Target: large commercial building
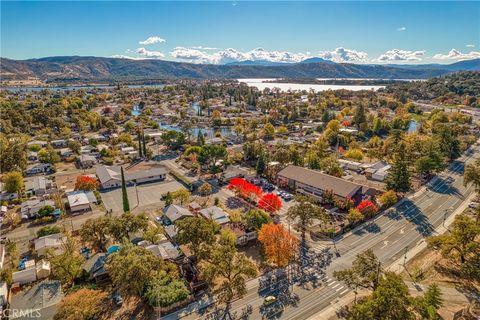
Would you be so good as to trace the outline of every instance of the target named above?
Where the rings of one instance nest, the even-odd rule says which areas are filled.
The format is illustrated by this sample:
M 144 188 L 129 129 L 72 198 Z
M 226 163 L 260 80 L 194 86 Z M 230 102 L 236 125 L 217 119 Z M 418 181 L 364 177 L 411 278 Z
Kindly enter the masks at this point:
M 289 165 L 278 173 L 277 177 L 279 185 L 290 189 L 300 193 L 303 193 L 319 200 L 321 200 L 325 191 L 333 192 L 334 196 L 341 200 L 352 199 L 356 204 L 362 200 L 363 188 L 362 186 L 337 177 L 322 173 L 318 171 L 292 165 Z
M 165 180 L 167 172 L 166 172 L 165 168 L 162 167 L 158 168 L 154 168 L 147 170 L 142 170 L 134 172 L 127 172 L 124 168 L 124 175 L 126 184 L 129 185 Z M 121 178 L 121 166 L 99 166 L 96 171 L 96 174 L 100 182 L 101 189 L 108 189 L 112 188 L 121 187 L 122 183 Z

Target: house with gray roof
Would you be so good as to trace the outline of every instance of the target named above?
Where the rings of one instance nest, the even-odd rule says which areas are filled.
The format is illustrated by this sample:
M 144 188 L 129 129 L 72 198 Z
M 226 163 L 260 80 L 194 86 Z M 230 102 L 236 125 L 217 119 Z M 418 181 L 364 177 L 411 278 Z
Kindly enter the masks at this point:
M 215 206 L 211 206 L 211 207 L 200 210 L 199 213 L 205 218 L 209 220 L 213 220 L 214 221 L 221 225 L 229 224 L 230 220 L 228 213 L 219 207 Z
M 171 223 L 175 223 L 178 220 L 188 217 L 193 217 L 194 215 L 187 209 L 183 207 L 173 204 L 163 209 L 164 215 L 169 219 Z
M 45 280 L 36 284 L 30 288 L 17 294 L 12 297 L 10 305 L 10 310 L 15 310 L 18 312 L 11 312 L 8 319 L 16 320 L 33 319 L 48 320 L 53 318 L 57 311 L 57 307 L 63 298 L 64 295 L 60 281 L 56 280 Z
M 362 186 L 352 182 L 314 170 L 302 167 L 291 165 L 289 165 L 277 174 L 277 178 L 279 186 L 288 188 L 297 192 L 303 193 L 319 200 L 322 200 L 323 194 L 327 191 L 333 192 L 334 196 L 341 200 L 352 199 L 356 204 L 362 200 Z
M 124 169 L 124 175 L 127 185 L 139 184 L 149 182 L 160 181 L 165 179 L 167 173 L 165 167 L 157 167 L 146 170 L 141 170 L 133 172 L 130 172 Z M 121 166 L 97 166 L 96 174 L 100 182 L 101 189 L 107 189 L 112 188 L 121 187 Z

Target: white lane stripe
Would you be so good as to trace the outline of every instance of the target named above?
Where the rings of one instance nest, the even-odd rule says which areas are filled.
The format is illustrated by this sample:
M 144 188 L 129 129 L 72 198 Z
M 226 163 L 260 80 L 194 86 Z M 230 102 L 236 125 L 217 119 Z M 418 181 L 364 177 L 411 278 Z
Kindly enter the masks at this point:
M 334 280 L 330 278 L 328 278 L 327 282 L 330 282 Z
M 344 286 L 342 286 L 337 289 L 336 290 L 337 292 L 344 288 Z
M 348 289 L 345 290 L 341 292 L 340 291 L 340 295 L 342 295 L 350 290 Z
M 330 287 L 336 283 L 336 281 L 334 281 L 329 284 L 327 285 Z
M 330 287 L 333 289 L 339 286 L 341 284 L 339 283 L 335 284 L 337 285 Z

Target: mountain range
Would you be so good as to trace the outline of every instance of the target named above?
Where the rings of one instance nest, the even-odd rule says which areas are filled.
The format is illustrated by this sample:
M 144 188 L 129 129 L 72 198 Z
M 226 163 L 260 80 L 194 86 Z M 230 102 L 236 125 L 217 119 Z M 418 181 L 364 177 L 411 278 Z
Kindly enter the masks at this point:
M 0 58 L 0 73 L 3 81 L 8 80 L 37 79 L 48 82 L 63 81 L 73 81 L 151 79 L 172 79 L 176 78 L 207 79 L 265 78 L 370 78 L 393 79 L 423 79 L 456 71 L 471 70 L 480 70 L 480 59 L 463 61 L 447 65 L 434 64 L 420 65 L 377 65 L 336 63 L 318 58 L 308 59 L 299 63 L 270 63 L 266 61 L 246 61 L 224 65 L 198 64 L 151 59 L 145 60 L 137 60 L 116 58 L 69 56 L 59 56 L 25 60 L 14 60 L 6 58 Z

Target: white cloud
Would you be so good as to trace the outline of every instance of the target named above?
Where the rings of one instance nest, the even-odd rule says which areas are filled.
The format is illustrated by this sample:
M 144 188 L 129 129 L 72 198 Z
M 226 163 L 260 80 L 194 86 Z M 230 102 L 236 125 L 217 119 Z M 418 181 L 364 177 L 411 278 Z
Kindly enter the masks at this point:
M 201 50 L 218 50 L 218 48 L 212 47 L 195 46 L 194 46 L 191 48 Z
M 472 51 L 468 53 L 463 53 L 458 50 L 452 48 L 448 53 L 449 54 L 436 54 L 432 57 L 435 59 L 444 60 L 468 60 L 473 59 L 480 58 L 480 51 Z
M 144 60 L 147 58 L 141 57 L 134 57 L 126 55 L 116 54 L 117 55 L 113 55 L 109 57 L 114 58 L 127 59 L 134 60 Z
M 368 59 L 368 54 L 365 52 L 348 49 L 340 47 L 332 51 L 320 51 L 317 56 L 323 59 L 328 60 L 339 63 L 354 62 L 366 62 Z
M 226 63 L 250 60 L 253 61 L 263 61 L 276 62 L 293 63 L 302 61 L 311 56 L 306 53 L 293 53 L 285 51 L 268 51 L 262 48 L 257 48 L 250 51 L 242 52 L 232 48 L 229 48 L 211 53 L 194 48 L 176 47 L 171 53 L 172 57 L 196 63 L 203 63 L 222 64 Z M 203 50 L 207 50 L 204 47 Z
M 146 49 L 143 47 L 136 49 L 136 53 L 137 53 L 144 57 L 149 58 L 164 58 L 165 55 L 161 52 L 157 51 L 150 51 Z
M 161 38 L 158 36 L 151 36 L 146 39 L 147 40 L 141 41 L 139 41 L 139 44 L 144 45 L 149 45 L 157 43 L 161 43 L 166 42 L 166 40 Z
M 399 32 L 403 31 L 406 31 L 407 28 L 403 26 L 398 28 L 397 27 L 397 31 L 401 31 Z
M 425 51 L 413 51 L 396 49 L 392 49 L 379 56 L 376 60 L 379 61 L 383 62 L 398 61 L 421 61 L 425 53 Z
M 473 48 L 476 46 L 473 44 L 467 44 L 466 47 Z

